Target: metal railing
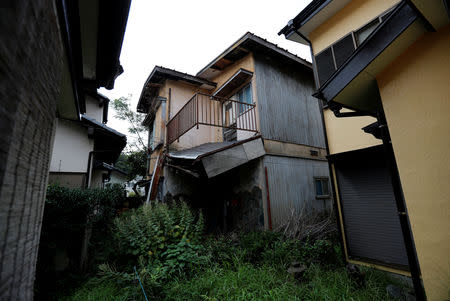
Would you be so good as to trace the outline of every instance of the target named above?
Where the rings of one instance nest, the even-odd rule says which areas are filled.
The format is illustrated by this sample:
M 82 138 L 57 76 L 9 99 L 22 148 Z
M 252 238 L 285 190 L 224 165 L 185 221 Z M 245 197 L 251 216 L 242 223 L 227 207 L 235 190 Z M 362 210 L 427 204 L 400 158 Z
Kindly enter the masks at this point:
M 245 131 L 257 132 L 256 116 L 255 105 L 224 98 L 214 96 L 202 93 L 196 93 L 171 119 L 167 124 L 167 143 L 170 144 L 179 139 L 184 134 L 191 129 L 196 126 L 198 130 L 199 125 L 213 126 Z

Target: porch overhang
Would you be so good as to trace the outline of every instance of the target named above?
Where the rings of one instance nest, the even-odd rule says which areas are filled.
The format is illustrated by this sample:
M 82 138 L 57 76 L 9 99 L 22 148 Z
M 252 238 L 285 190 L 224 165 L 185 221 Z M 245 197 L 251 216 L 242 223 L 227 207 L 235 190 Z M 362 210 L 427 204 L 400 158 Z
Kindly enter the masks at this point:
M 248 80 L 252 78 L 253 74 L 253 72 L 246 70 L 241 68 L 213 94 L 213 96 L 224 97 L 230 96 L 229 95 L 243 84 L 247 82 Z
M 232 142 L 226 142 L 208 143 L 184 150 L 169 153 L 168 158 L 174 162 L 173 166 L 178 162 L 183 162 L 183 167 L 180 168 L 190 170 L 189 166 L 193 166 L 200 163 L 203 167 L 207 177 L 210 178 L 214 177 L 264 155 L 265 151 L 263 143 L 260 135 L 244 140 Z
M 375 115 L 381 105 L 381 100 L 376 79 L 376 76 L 428 30 L 432 30 L 429 24 L 417 10 L 409 2 L 401 2 L 387 19 L 382 22 L 379 26 L 355 51 L 349 58 L 317 91 L 314 96 L 327 102 L 336 102 L 347 108 Z

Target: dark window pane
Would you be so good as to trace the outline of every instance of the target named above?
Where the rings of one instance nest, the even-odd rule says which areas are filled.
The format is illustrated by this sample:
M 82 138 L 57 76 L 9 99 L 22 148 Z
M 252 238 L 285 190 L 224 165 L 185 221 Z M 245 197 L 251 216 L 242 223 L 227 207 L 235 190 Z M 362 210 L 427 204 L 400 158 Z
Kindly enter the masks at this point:
M 328 195 L 330 194 L 329 191 L 329 186 L 328 179 L 322 179 L 322 183 L 323 193 L 324 195 Z
M 349 34 L 333 45 L 333 47 L 337 68 L 338 68 L 349 58 L 354 51 L 355 50 L 355 46 L 354 46 L 352 34 Z
M 316 191 L 316 195 L 319 196 L 323 195 L 322 183 L 320 179 L 316 179 L 315 181 Z
M 332 53 L 331 47 L 323 51 L 315 57 L 317 72 L 320 84 L 321 85 L 326 82 L 333 73 L 334 73 L 335 69 Z

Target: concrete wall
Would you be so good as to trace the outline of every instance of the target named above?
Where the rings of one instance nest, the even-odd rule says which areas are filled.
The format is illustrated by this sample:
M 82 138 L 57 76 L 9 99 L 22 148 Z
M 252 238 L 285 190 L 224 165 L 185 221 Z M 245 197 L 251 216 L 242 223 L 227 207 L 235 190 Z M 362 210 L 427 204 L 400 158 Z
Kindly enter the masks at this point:
M 100 122 L 103 122 L 103 105 L 99 107 L 99 100 L 89 95 L 85 95 L 86 105 L 86 112 L 85 114 L 90 117 L 95 119 Z
M 324 119 L 328 142 L 329 150 L 330 154 L 334 154 L 354 150 L 360 149 L 376 145 L 382 144 L 381 140 L 377 139 L 372 135 L 364 132 L 362 128 L 376 121 L 377 119 L 369 116 L 359 117 L 355 117 L 337 118 L 332 111 L 328 109 L 324 109 Z M 350 110 L 342 109 L 341 112 L 350 112 Z
M 89 152 L 93 151 L 94 145 L 93 139 L 89 139 L 87 135 L 87 129 L 81 126 L 79 123 L 58 119 L 57 122 L 56 130 L 50 167 L 50 172 L 86 172 L 88 162 Z
M 49 184 L 53 184 L 71 188 L 80 188 L 85 187 L 86 183 L 86 173 L 80 173 L 50 172 L 49 177 Z
M 377 78 L 383 105 L 392 141 L 417 252 L 425 288 L 428 300 L 441 300 L 450 299 L 449 291 L 450 277 L 450 184 L 450 141 L 449 137 L 450 129 L 450 87 L 449 83 L 450 73 L 450 24 L 436 32 L 428 32 L 399 57 L 381 74 Z
M 0 300 L 33 300 L 33 286 L 48 176 L 57 103 L 59 98 L 63 59 L 63 53 L 53 1 L 47 0 L 25 1 L 19 0 L 4 4 L 0 10 L 0 73 L 2 78 L 0 82 L 0 245 Z
M 314 81 L 312 71 L 305 68 L 294 67 L 256 55 L 255 58 L 255 75 L 256 87 L 258 98 L 258 108 L 260 119 L 260 127 L 263 138 L 320 147 L 325 147 L 325 142 L 323 132 L 323 127 L 318 100 L 311 95 L 314 93 Z
M 351 2 L 329 19 L 309 34 L 309 39 L 312 43 L 313 52 L 316 54 L 320 52 L 332 44 L 352 31 L 358 29 L 382 13 L 401 1 L 398 0 L 353 0 Z

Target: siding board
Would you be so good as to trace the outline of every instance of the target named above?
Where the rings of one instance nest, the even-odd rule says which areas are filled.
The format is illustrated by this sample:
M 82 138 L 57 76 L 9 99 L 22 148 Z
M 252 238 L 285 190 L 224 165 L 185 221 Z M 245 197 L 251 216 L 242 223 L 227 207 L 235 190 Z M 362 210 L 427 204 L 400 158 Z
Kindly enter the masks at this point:
M 266 155 L 264 158 L 264 166 L 267 167 L 271 206 L 272 223 L 275 228 L 286 221 L 290 216 L 293 209 L 297 212 L 301 212 L 304 206 L 307 211 L 315 210 L 319 211 L 331 208 L 331 199 L 316 199 L 314 183 L 314 177 L 329 177 L 328 163 L 323 161 L 310 160 L 306 159 Z
M 273 60 L 269 60 L 259 55 L 255 55 L 255 76 L 261 132 L 263 138 L 319 147 L 325 147 L 325 143 L 323 133 L 323 126 L 321 120 L 319 101 L 311 95 L 314 93 L 314 84 L 312 72 L 305 69 L 301 69 L 277 62 Z

